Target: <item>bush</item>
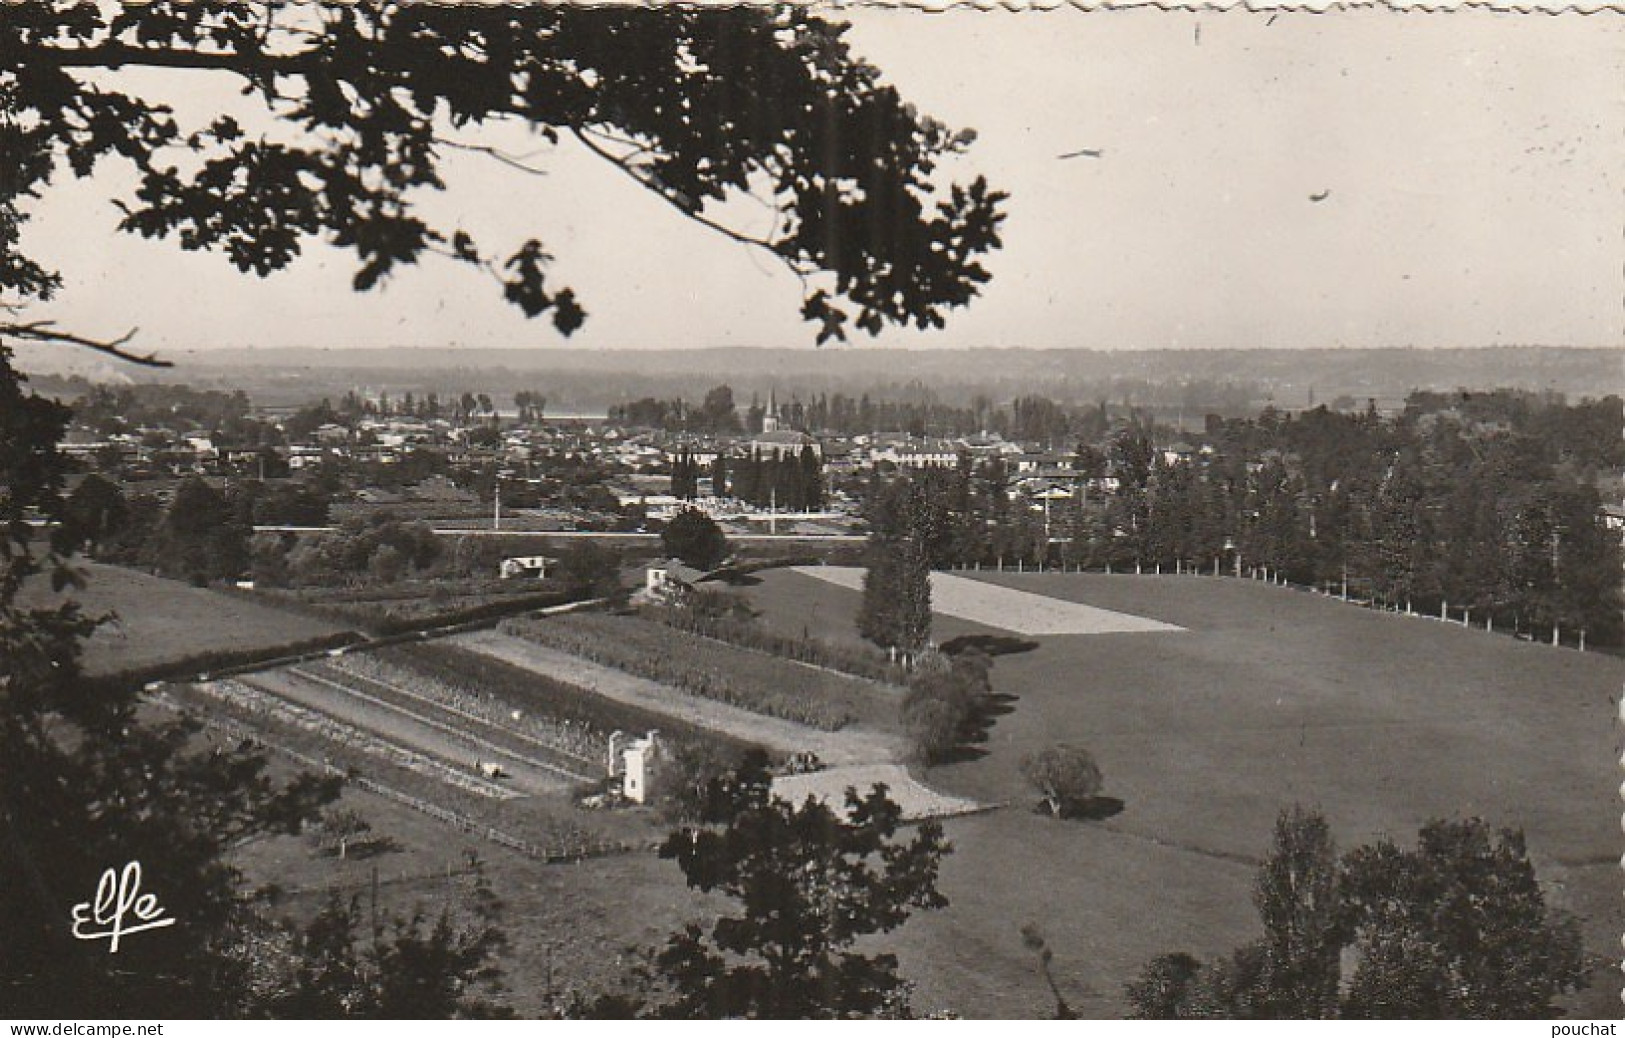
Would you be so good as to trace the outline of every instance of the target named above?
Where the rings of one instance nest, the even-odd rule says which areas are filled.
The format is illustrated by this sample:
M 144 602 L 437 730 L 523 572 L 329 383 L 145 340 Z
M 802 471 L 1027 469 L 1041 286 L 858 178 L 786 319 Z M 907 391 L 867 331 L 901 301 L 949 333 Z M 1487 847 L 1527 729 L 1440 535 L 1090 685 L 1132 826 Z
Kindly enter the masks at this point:
M 917 673 L 902 704 L 901 719 L 915 758 L 925 762 L 941 762 L 967 740 L 980 709 L 982 688 L 977 687 L 975 673 L 950 664 L 946 668 L 928 663 L 925 673 Z
M 1069 816 L 1098 796 L 1102 787 L 1102 773 L 1091 755 L 1081 748 L 1065 745 L 1056 745 L 1029 756 L 1022 763 L 1022 774 L 1043 797 L 1043 804 L 1053 816 L 1058 818 Z
M 704 513 L 694 509 L 687 509 L 676 516 L 661 532 L 661 544 L 664 552 L 681 560 L 688 565 L 701 570 L 711 570 L 721 563 L 728 553 L 729 548 L 726 536 L 718 525 Z

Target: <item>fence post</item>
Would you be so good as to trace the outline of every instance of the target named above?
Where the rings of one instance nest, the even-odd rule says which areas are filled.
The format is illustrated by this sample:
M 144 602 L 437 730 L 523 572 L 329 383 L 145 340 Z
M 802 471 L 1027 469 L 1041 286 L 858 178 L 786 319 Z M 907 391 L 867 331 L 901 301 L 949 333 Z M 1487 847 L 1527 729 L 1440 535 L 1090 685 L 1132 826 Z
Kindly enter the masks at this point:
M 1552 628 L 1551 645 L 1555 647 L 1560 646 L 1560 627 L 1555 621 Z
M 1582 627 L 1579 632 L 1578 645 L 1578 651 L 1583 652 L 1585 651 L 1585 642 L 1586 630 Z

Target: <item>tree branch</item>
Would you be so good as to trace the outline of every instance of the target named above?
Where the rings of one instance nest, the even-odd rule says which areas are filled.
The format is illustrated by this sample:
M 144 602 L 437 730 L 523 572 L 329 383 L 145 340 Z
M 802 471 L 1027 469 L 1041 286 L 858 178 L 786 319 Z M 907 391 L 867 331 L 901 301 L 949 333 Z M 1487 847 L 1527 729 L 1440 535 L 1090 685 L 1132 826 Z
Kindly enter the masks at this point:
M 611 164 L 687 217 L 737 243 L 761 249 L 772 255 L 803 280 L 808 272 L 792 259 L 778 252 L 771 240 L 751 237 L 706 217 L 700 212 L 685 205 L 655 181 L 641 174 L 621 157 L 598 144 L 587 135 L 593 131 L 571 126 L 570 131 L 588 149 Z
M 159 359 L 155 354 L 133 354 L 121 348 L 133 339 L 139 329 L 133 328 L 115 340 L 107 341 L 96 340 L 57 330 L 54 321 L 37 321 L 22 324 L 12 323 L 0 323 L 0 341 L 7 337 L 31 342 L 65 344 L 85 348 L 108 355 L 127 362 L 148 367 L 165 368 L 173 366 L 171 361 Z
M 258 72 L 301 74 L 319 70 L 325 58 L 315 51 L 286 54 L 247 54 L 237 51 L 205 51 L 137 46 L 111 40 L 91 46 L 77 47 L 30 46 L 14 59 L 18 65 L 58 68 L 98 68 L 115 70 L 127 65 L 168 68 L 233 72 L 243 74 Z
M 518 170 L 537 176 L 547 176 L 549 171 L 529 165 L 518 158 L 492 146 L 468 143 L 436 135 L 433 139 L 435 143 L 459 150 L 484 154 Z

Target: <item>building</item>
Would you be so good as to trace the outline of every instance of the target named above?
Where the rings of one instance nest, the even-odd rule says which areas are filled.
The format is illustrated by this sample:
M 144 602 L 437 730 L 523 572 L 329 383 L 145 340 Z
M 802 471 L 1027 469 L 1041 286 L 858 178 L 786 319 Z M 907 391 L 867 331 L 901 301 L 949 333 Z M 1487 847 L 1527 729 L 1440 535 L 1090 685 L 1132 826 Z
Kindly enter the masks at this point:
M 610 776 L 621 778 L 621 793 L 628 800 L 642 805 L 657 792 L 663 754 L 657 731 L 649 731 L 643 738 L 631 738 L 617 730 L 610 736 L 608 765 Z
M 645 591 L 652 599 L 671 600 L 685 593 L 704 576 L 703 572 L 687 565 L 676 559 L 650 564 L 646 571 Z
M 499 573 L 502 579 L 525 578 L 542 579 L 546 577 L 548 567 L 558 561 L 554 558 L 540 555 L 533 556 L 516 556 L 503 559 L 499 567 Z
M 822 459 L 822 450 L 818 439 L 803 432 L 783 428 L 774 391 L 770 389 L 768 405 L 762 421 L 762 431 L 751 439 L 748 450 L 752 452 L 759 452 L 765 459 L 777 454 L 782 456 L 799 457 L 803 450 L 810 447 L 818 458 Z
M 750 439 L 749 448 L 751 452 L 758 453 L 764 458 L 770 458 L 776 455 L 787 457 L 800 457 L 804 449 L 811 448 L 815 457 L 822 458 L 822 450 L 819 440 L 805 433 L 791 430 L 765 431 Z

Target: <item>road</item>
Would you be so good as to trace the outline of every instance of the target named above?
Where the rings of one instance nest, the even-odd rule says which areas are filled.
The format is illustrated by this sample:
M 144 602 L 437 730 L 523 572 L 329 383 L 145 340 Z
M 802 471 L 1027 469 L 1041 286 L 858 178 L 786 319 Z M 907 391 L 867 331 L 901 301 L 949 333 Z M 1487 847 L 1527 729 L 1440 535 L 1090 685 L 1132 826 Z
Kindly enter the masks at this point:
M 661 536 L 650 533 L 585 531 L 550 531 L 474 528 L 436 528 L 430 530 L 436 536 L 501 536 L 506 537 L 525 536 L 566 539 L 596 539 L 658 542 Z M 728 534 L 730 541 L 758 543 L 779 542 L 835 543 L 867 541 L 867 536 L 858 534 L 747 534 Z M 300 534 L 332 532 L 339 528 L 330 526 L 257 525 L 253 528 L 255 532 L 289 533 Z

